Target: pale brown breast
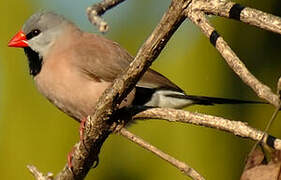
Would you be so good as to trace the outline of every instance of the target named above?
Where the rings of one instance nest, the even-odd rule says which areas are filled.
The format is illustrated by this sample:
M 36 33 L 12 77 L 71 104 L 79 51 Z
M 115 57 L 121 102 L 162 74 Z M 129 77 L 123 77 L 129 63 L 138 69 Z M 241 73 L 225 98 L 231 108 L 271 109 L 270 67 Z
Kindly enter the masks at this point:
M 72 47 L 65 47 L 66 40 L 59 40 L 52 48 L 52 49 L 48 55 L 43 61 L 41 72 L 34 78 L 38 89 L 46 98 L 64 112 L 70 116 L 78 120 L 89 115 L 93 113 L 97 102 L 99 97 L 101 96 L 105 89 L 111 85 L 111 82 L 104 81 L 99 77 L 89 74 L 82 69 L 76 64 L 80 61 L 79 57 Z M 127 99 L 121 106 L 125 106 L 131 103 L 134 97 L 134 93 L 131 93 Z
M 76 119 L 80 119 L 92 113 L 95 106 L 98 98 L 102 93 L 110 84 L 106 82 L 97 82 L 86 78 L 79 72 L 73 67 L 68 63 L 62 59 L 54 63 L 59 57 L 55 59 L 50 59 L 44 64 L 40 73 L 35 77 L 35 81 L 38 89 L 47 99 L 57 106 L 57 107 L 70 116 Z

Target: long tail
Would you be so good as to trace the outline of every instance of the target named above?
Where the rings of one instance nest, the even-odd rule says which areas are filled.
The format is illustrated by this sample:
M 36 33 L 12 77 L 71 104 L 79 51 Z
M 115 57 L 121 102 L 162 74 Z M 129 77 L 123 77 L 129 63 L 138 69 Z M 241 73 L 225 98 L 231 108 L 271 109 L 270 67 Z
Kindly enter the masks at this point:
M 190 95 L 186 95 L 182 90 L 182 92 L 175 90 L 159 89 L 145 88 L 141 87 L 137 87 L 136 90 L 135 94 L 135 98 L 132 104 L 135 105 L 157 107 L 181 108 L 191 105 L 199 104 L 200 105 L 204 105 L 225 104 L 247 104 L 245 103 L 254 104 L 266 104 L 265 102 L 255 101 L 242 100 L 232 99 L 222 98 L 212 97 L 202 96 Z
M 235 99 L 224 98 L 212 97 L 203 96 L 189 95 L 173 94 L 169 94 L 171 95 L 165 95 L 167 96 L 175 98 L 184 99 L 190 100 L 194 102 L 191 104 L 206 105 L 224 104 L 267 104 L 266 102 L 256 101 L 241 100 Z

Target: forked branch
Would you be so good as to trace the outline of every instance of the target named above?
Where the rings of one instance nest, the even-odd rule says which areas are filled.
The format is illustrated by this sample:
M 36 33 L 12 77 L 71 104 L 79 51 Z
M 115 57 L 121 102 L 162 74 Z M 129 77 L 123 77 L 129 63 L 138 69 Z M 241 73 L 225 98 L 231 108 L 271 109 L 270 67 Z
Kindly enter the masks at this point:
M 222 37 L 210 24 L 206 18 L 204 12 L 200 11 L 196 11 L 197 7 L 193 8 L 192 3 L 191 2 L 190 6 L 186 10 L 186 14 L 189 19 L 200 28 L 203 33 L 210 39 L 210 41 L 216 48 L 224 58 L 224 59 L 228 64 L 231 69 L 238 75 L 245 84 L 252 88 L 257 95 L 261 98 L 266 100 L 268 102 L 276 107 L 278 107 L 280 102 L 278 95 L 274 94 L 270 88 L 264 84 L 259 81 L 247 68 L 245 65 L 234 52 Z M 195 2 L 197 1 L 192 1 Z

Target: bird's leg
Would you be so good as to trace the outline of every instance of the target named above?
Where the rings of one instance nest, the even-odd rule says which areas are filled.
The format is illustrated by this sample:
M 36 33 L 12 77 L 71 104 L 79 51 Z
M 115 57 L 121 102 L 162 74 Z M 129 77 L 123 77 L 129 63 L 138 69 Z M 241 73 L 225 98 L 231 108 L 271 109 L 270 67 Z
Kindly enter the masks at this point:
M 85 129 L 85 125 L 89 117 L 90 119 L 90 116 L 89 116 L 87 117 L 85 117 L 81 119 L 79 130 L 80 142 L 81 144 L 82 142 L 82 144 L 85 148 L 88 153 L 90 152 L 88 148 L 87 150 L 87 146 L 85 145 L 84 136 Z
M 68 154 L 67 159 L 68 169 L 73 173 L 72 167 L 73 169 L 72 162 L 73 154 L 75 147 L 76 146 L 72 147 L 72 149 Z
M 81 119 L 79 131 L 80 137 L 80 141 L 86 148 L 84 141 L 84 136 L 85 126 L 87 119 L 87 117 L 85 117 Z
M 87 119 L 87 117 L 83 117 L 85 118 L 82 118 L 80 123 L 79 132 L 80 138 L 79 136 L 80 142 L 81 143 L 85 146 L 86 151 L 87 150 L 88 152 L 88 150 L 85 145 L 84 140 L 84 136 L 85 126 Z M 73 154 L 75 147 L 75 145 L 69 153 L 68 152 L 67 161 L 68 167 L 71 172 L 73 172 L 72 169 L 73 168 L 72 163 Z

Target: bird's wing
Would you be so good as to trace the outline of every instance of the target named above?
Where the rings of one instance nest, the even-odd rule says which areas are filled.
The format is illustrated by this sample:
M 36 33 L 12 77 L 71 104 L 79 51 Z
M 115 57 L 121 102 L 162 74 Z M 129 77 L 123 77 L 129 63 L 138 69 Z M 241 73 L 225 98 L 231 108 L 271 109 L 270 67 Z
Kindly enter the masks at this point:
M 81 70 L 89 75 L 89 77 L 99 78 L 100 80 L 111 82 L 128 67 L 133 58 L 125 49 L 121 48 L 119 44 L 96 34 L 85 33 L 80 37 L 83 38 L 79 40 L 75 47 L 79 47 L 73 49 L 79 60 L 75 62 L 76 64 Z M 168 79 L 159 73 L 151 69 L 148 69 L 136 86 L 147 88 L 161 88 L 173 90 L 178 91 L 183 91 Z

